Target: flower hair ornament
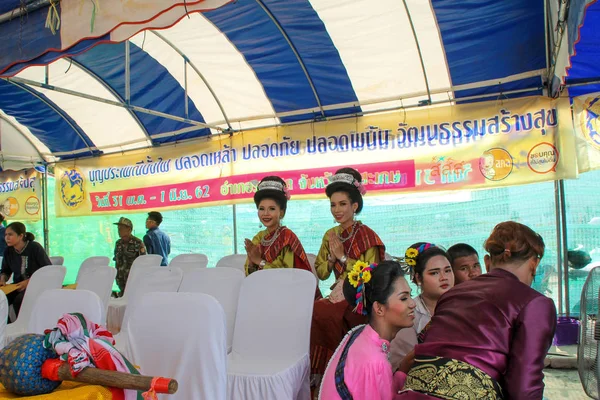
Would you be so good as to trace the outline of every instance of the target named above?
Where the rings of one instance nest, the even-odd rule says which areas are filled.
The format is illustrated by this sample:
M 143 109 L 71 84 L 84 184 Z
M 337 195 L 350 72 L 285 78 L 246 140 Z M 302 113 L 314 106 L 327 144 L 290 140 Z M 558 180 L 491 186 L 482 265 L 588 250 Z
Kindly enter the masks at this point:
M 339 173 L 334 175 L 329 178 L 328 186 L 332 184 L 337 182 L 341 182 L 346 183 L 353 186 L 357 188 L 357 189 L 361 195 L 366 195 L 366 190 L 363 184 L 357 180 L 355 178 L 353 175 L 346 173 Z
M 365 295 L 365 289 L 364 285 L 370 281 L 372 277 L 372 271 L 378 265 L 374 263 L 370 265 L 362 261 L 357 261 L 354 265 L 353 269 L 348 273 L 348 280 L 351 285 L 357 289 L 354 312 L 363 315 L 367 315 L 365 304 L 366 300 Z
M 423 253 L 426 250 L 432 247 L 436 247 L 436 245 L 431 243 L 425 243 L 415 248 L 411 247 L 407 249 L 405 254 L 404 263 L 408 266 L 410 270 L 410 274 L 411 278 L 414 278 L 414 268 L 416 265 L 416 260 L 419 254 Z
M 291 196 L 286 186 L 279 182 L 275 181 L 267 180 L 269 181 L 264 181 L 258 184 L 257 191 L 264 190 L 273 190 L 282 191 L 284 194 L 287 200 L 290 200 Z

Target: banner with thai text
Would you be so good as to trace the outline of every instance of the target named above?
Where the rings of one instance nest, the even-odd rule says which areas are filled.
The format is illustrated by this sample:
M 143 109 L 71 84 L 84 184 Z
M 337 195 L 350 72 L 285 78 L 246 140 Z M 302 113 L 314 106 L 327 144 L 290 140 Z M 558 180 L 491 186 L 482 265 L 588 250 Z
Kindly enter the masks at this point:
M 580 173 L 600 168 L 600 92 L 585 95 L 573 98 L 573 118 L 576 136 L 576 145 L 577 163 Z
M 294 199 L 323 197 L 328 178 L 340 167 L 353 166 L 361 172 L 368 194 L 458 190 L 488 188 L 576 177 L 575 144 L 568 101 L 536 97 L 519 99 L 408 110 L 385 114 L 253 130 L 230 135 L 220 135 L 190 144 L 154 148 L 61 163 L 56 165 L 56 211 L 58 216 L 69 216 L 185 208 L 250 201 L 262 176 L 276 174 L 285 179 Z
M 34 168 L 18 171 L 7 170 L 0 172 L 0 210 L 6 217 L 7 221 L 37 220 L 41 219 L 41 201 L 42 197 L 41 188 L 41 175 Z

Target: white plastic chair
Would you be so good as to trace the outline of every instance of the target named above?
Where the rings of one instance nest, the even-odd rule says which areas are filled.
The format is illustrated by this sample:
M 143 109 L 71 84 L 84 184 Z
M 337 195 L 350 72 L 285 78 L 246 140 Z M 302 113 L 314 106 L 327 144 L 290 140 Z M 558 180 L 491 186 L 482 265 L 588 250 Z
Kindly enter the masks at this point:
M 37 300 L 42 293 L 48 290 L 61 288 L 66 274 L 66 269 L 64 266 L 52 265 L 43 267 L 36 271 L 31 277 L 25 293 L 19 313 L 15 322 L 7 325 L 6 334 L 7 344 L 19 336 L 26 333 L 34 306 Z
M 243 254 L 235 254 L 231 255 L 225 256 L 218 261 L 216 265 L 217 268 L 221 267 L 225 267 L 238 269 L 245 273 L 245 264 L 247 255 Z
M 150 293 L 143 296 L 142 300 L 131 315 L 127 329 L 130 342 L 131 362 L 140 366 L 141 374 L 155 376 L 168 376 L 178 380 L 178 391 L 172 395 L 158 395 L 160 400 L 226 400 L 227 380 L 227 364 L 225 334 L 225 315 L 219 303 L 211 296 L 199 293 Z
M 107 312 L 107 326 L 110 331 L 114 333 L 119 331 L 123 320 L 129 291 L 136 285 L 136 276 L 138 271 L 146 268 L 160 266 L 163 257 L 159 255 L 143 255 L 136 258 L 132 264 L 128 278 L 126 288 L 121 298 L 112 298 L 109 300 L 109 304 Z
M 3 292 L 0 291 L 0 349 L 4 348 L 6 341 L 6 335 L 7 321 L 9 309 L 8 302 L 6 296 Z
M 199 267 L 207 267 L 208 263 L 208 258 L 205 254 L 195 253 L 188 254 L 181 254 L 175 257 L 170 261 L 169 265 L 179 262 L 190 263 L 197 263 Z
M 83 271 L 88 268 L 94 266 L 108 266 L 110 265 L 110 261 L 109 257 L 103 256 L 91 256 L 93 257 L 89 257 L 82 262 L 79 268 L 76 280 L 77 284 L 79 281 L 79 277 L 82 272 Z
M 52 329 L 56 326 L 58 321 L 64 314 L 71 313 L 81 313 L 89 320 L 99 324 L 102 314 L 102 303 L 98 295 L 91 291 L 87 290 L 72 290 L 54 289 L 46 291 L 39 296 L 34 306 L 28 326 L 27 332 L 32 333 L 43 334 L 45 329 Z
M 49 257 L 50 261 L 51 261 L 52 265 L 63 265 L 64 263 L 64 257 L 62 256 L 51 256 L 53 257 Z
M 298 269 L 269 269 L 253 273 L 243 281 L 239 299 L 234 332 L 232 352 L 228 356 L 228 399 L 285 400 L 310 400 L 310 382 L 309 340 L 316 281 L 314 275 L 307 271 Z
M 149 267 L 141 269 L 137 278 L 139 283 L 130 291 L 129 299 L 119 331 L 125 330 L 128 324 L 129 315 L 133 312 L 143 296 L 148 293 L 163 292 L 176 292 L 180 286 L 183 274 L 181 269 L 174 267 Z M 114 336 L 117 349 L 127 356 L 129 355 L 128 350 L 128 339 L 126 334 L 120 333 Z
M 243 281 L 245 277 L 243 272 L 238 269 L 230 268 L 200 268 L 185 274 L 178 292 L 195 292 L 204 293 L 213 296 L 221 305 L 225 311 L 227 326 L 227 346 L 229 352 L 232 347 L 233 337 L 240 290 Z
M 76 290 L 88 290 L 93 292 L 100 298 L 102 305 L 102 311 L 101 318 L 95 322 L 102 325 L 106 325 L 106 319 L 108 307 L 116 274 L 116 268 L 108 266 L 99 266 L 89 265 L 79 272 Z

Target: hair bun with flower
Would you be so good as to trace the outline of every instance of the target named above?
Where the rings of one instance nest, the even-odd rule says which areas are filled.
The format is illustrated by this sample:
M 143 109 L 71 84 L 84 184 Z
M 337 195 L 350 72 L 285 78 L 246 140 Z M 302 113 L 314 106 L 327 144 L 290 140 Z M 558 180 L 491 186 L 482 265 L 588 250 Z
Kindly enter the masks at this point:
M 365 302 L 364 285 L 370 281 L 372 277 L 372 271 L 378 265 L 374 263 L 370 265 L 362 261 L 357 261 L 354 265 L 352 269 L 348 274 L 348 281 L 353 287 L 357 289 L 354 312 L 365 316 L 367 313 L 365 306 Z
M 410 274 L 412 279 L 414 276 L 414 267 L 416 266 L 416 262 L 418 255 L 422 253 L 426 250 L 432 247 L 436 247 L 436 245 L 431 243 L 424 243 L 419 246 L 415 248 L 414 247 L 410 247 L 406 250 L 405 255 L 404 263 L 410 268 Z

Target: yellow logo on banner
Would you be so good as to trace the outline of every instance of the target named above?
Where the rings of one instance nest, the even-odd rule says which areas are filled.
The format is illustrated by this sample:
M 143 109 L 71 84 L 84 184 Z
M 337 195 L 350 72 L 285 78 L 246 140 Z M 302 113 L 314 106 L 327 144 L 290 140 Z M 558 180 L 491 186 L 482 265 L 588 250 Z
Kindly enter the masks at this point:
M 581 130 L 584 134 L 585 138 L 595 147 L 600 149 L 600 97 L 589 98 L 584 101 L 584 109 L 580 118 Z
M 19 209 L 19 204 L 17 199 L 13 197 L 9 197 L 4 201 L 3 206 L 3 213 L 8 217 L 12 217 L 16 215 Z
M 482 175 L 487 179 L 493 181 L 499 181 L 504 179 L 512 173 L 513 165 L 512 157 L 509 152 L 501 148 L 492 148 L 484 152 L 480 159 L 479 165 Z
M 79 170 L 74 168 L 65 171 L 60 178 L 60 194 L 63 202 L 69 209 L 75 209 L 81 205 L 85 198 L 84 183 L 85 181 L 83 175 Z

